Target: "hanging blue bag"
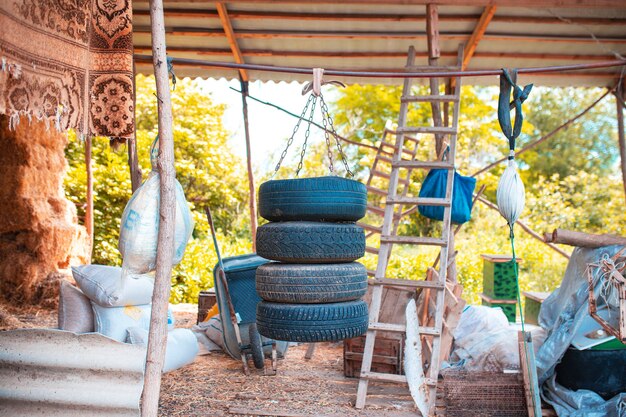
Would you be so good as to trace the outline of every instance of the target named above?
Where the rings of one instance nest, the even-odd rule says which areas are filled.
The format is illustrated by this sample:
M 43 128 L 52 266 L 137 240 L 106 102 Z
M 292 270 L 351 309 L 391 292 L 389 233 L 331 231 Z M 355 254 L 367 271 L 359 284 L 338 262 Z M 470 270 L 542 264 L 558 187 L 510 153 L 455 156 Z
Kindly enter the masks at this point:
M 477 179 L 470 177 L 463 176 L 454 171 L 454 184 L 452 200 L 452 222 L 460 224 L 465 223 L 470 220 L 471 215 L 472 199 Z M 444 198 L 446 190 L 448 171 L 443 169 L 434 169 L 429 172 L 422 185 L 419 196 L 423 198 Z M 418 211 L 424 216 L 436 220 L 443 221 L 444 207 L 440 206 L 428 206 L 418 205 Z

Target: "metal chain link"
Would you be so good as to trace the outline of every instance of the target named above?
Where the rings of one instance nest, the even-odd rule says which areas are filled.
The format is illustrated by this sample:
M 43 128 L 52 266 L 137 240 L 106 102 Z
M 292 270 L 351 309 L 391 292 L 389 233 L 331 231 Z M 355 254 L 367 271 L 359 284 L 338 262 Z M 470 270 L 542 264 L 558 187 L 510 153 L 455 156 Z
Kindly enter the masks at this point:
M 298 177 L 300 171 L 302 170 L 303 162 L 307 147 L 307 143 L 310 135 L 311 124 L 312 124 L 317 100 L 317 96 L 313 94 L 310 96 L 313 97 L 311 111 L 308 120 L 307 128 L 305 132 L 305 136 L 304 141 L 301 152 L 300 159 L 296 172 L 296 177 Z
M 332 175 L 334 171 L 332 151 L 332 147 L 330 141 L 330 136 L 327 127 L 327 119 L 324 114 L 323 107 L 324 109 L 324 102 L 320 95 L 321 100 L 322 118 L 323 125 L 324 129 L 324 134 L 327 147 L 327 152 L 329 160 L 329 170 Z
M 282 153 L 280 158 L 270 179 L 274 177 L 280 168 L 283 161 L 287 154 L 289 148 L 292 143 L 301 123 L 305 116 L 309 106 L 314 101 L 314 95 L 311 95 L 308 100 L 293 130 L 291 137 L 290 137 L 284 150 Z
M 328 107 L 325 102 L 322 95 L 320 94 L 321 107 L 323 116 L 324 126 L 326 129 L 326 120 L 328 120 L 328 123 L 331 129 L 332 134 L 335 139 L 338 150 L 347 174 L 350 178 L 355 177 L 349 166 L 346 156 L 344 152 L 336 131 L 333 124 L 333 120 L 328 109 Z M 329 151 L 329 155 L 331 154 L 330 149 L 329 137 L 328 133 L 325 129 L 327 144 Z M 330 168 L 331 172 L 333 171 L 332 162 L 331 158 L 331 164 Z

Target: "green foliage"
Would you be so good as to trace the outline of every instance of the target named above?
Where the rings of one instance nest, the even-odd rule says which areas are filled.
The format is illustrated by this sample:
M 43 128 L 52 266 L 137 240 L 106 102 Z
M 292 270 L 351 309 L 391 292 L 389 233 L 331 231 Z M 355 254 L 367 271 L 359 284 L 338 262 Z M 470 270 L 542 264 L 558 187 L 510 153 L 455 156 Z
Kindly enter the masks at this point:
M 245 209 L 248 203 L 247 184 L 240 180 L 245 177 L 244 163 L 233 154 L 227 143 L 228 135 L 222 124 L 224 107 L 214 104 L 209 92 L 204 90 L 200 81 L 179 80 L 172 94 L 176 172 L 192 210 L 197 225 L 182 262 L 173 269 L 171 302 L 196 302 L 198 292 L 213 286 L 212 269 L 216 262 L 216 256 L 203 208 L 208 205 L 212 209 L 224 257 L 251 252 L 250 232 Z M 104 138 L 93 138 L 94 216 L 95 233 L 93 263 L 121 266 L 121 258 L 117 249 L 122 212 L 131 195 L 131 184 L 125 147 L 114 150 Z M 150 169 L 150 148 L 158 131 L 154 78 L 138 76 L 137 81 L 137 144 L 144 180 Z M 86 179 L 83 144 L 73 136 L 65 152 L 70 165 L 65 183 L 66 194 L 78 207 L 80 216 L 84 215 Z

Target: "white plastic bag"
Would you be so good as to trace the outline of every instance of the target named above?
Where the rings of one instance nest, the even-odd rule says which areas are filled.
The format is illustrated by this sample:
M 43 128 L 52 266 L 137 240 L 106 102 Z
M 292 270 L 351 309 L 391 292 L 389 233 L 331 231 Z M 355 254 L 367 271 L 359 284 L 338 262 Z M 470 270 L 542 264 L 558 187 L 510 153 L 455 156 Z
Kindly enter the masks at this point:
M 119 249 L 123 259 L 123 268 L 126 272 L 138 274 L 155 270 L 159 224 L 160 190 L 160 177 L 156 167 L 156 139 L 152 151 L 152 170 L 145 182 L 137 189 L 126 206 L 122 216 L 120 230 Z M 178 264 L 182 259 L 186 246 L 194 227 L 194 222 L 182 188 L 179 182 L 175 179 L 176 208 L 173 265 Z

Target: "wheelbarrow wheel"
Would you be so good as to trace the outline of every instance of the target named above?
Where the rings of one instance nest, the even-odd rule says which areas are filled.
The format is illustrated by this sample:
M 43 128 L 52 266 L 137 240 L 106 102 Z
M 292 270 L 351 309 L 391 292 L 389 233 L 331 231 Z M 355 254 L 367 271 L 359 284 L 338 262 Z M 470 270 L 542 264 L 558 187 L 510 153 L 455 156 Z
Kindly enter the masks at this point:
M 256 323 L 252 323 L 249 327 L 249 338 L 253 361 L 255 368 L 260 369 L 264 369 L 264 355 L 261 336 L 258 331 Z
M 367 201 L 367 190 L 364 184 L 357 181 L 333 176 L 278 180 L 267 181 L 259 187 L 259 210 L 262 217 L 270 221 L 327 221 L 331 222 L 356 221 L 365 216 Z
M 257 249 L 257 254 L 264 258 L 289 263 L 332 263 L 351 262 L 362 257 L 365 252 L 365 236 L 363 228 L 352 223 L 338 223 L 306 222 L 286 222 L 268 223 L 258 228 L 256 237 Z

